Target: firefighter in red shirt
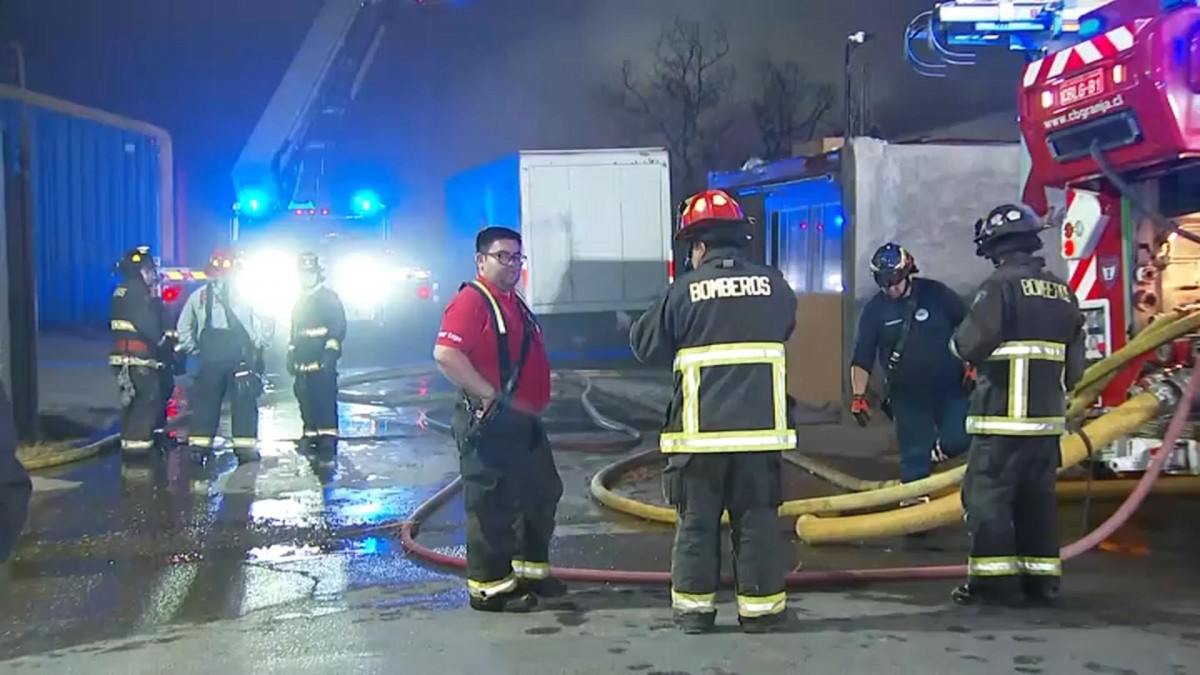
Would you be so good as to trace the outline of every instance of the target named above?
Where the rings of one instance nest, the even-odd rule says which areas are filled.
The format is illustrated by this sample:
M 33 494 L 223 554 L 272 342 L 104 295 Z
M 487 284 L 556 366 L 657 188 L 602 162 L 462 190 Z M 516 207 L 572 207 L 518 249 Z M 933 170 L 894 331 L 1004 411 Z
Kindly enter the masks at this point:
M 519 233 L 504 227 L 487 227 L 476 236 L 477 279 L 463 285 L 447 307 L 435 342 L 434 357 L 443 373 L 463 391 L 463 401 L 456 409 L 453 424 L 464 485 L 467 517 L 467 571 L 470 606 L 476 610 L 496 612 L 526 612 L 537 605 L 537 596 L 558 597 L 567 591 L 562 581 L 549 577 L 549 548 L 563 487 L 540 416 L 550 400 L 550 369 L 540 329 L 535 317 L 515 290 L 525 261 Z

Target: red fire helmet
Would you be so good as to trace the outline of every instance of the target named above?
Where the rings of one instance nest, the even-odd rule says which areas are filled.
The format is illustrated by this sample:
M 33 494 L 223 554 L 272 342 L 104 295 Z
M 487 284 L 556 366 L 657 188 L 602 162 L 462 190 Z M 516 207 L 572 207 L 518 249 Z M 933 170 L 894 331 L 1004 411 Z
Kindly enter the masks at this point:
M 739 204 L 723 190 L 709 189 L 696 194 L 685 200 L 679 207 L 679 224 L 676 238 L 682 238 L 708 227 L 723 225 L 737 225 L 746 224 L 747 220 Z

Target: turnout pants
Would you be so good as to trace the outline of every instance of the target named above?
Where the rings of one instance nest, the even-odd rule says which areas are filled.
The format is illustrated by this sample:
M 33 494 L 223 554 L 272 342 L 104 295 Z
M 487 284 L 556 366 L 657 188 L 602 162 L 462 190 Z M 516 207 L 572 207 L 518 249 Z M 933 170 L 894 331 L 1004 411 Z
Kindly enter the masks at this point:
M 29 477 L 18 467 L 14 467 L 14 471 L 7 473 L 11 475 L 0 475 L 0 563 L 7 561 L 11 556 L 17 541 L 26 523 L 31 492 L 31 483 Z M 17 461 L 11 460 L 14 465 Z
M 128 366 L 128 373 L 134 389 L 134 395 L 127 405 L 123 406 L 120 413 L 120 434 L 122 451 L 126 453 L 141 454 L 149 452 L 155 444 L 154 433 L 159 423 L 161 396 L 160 368 L 155 368 L 144 366 Z M 122 367 L 116 367 L 113 371 L 118 375 Z
M 961 489 L 961 496 L 972 541 L 968 563 L 969 585 L 973 593 L 1001 595 L 1022 592 L 1031 597 L 1056 593 L 1062 576 L 1057 526 L 1056 472 L 1060 464 L 1060 442 L 1057 436 L 981 436 L 974 436 Z
M 338 383 L 338 374 L 336 370 L 322 369 L 308 373 L 300 373 L 295 377 L 293 390 L 298 402 L 302 419 L 304 439 L 311 441 L 322 440 L 336 440 L 339 433 L 337 405 Z
M 258 427 L 257 397 L 249 387 L 239 385 L 238 373 L 245 371 L 240 346 L 230 330 L 206 329 L 201 337 L 199 367 L 191 393 L 192 409 L 189 427 L 189 444 L 194 447 L 211 448 L 218 428 L 223 400 L 228 396 L 231 403 L 231 421 L 232 441 L 235 449 L 255 449 Z
M 721 517 L 724 510 L 729 512 L 739 617 L 747 619 L 778 614 L 786 610 L 785 563 L 776 512 L 782 500 L 780 452 L 746 452 L 703 454 L 671 454 L 663 476 L 664 497 L 676 510 L 677 518 L 671 568 L 673 609 L 678 613 L 716 614 L 715 598 L 719 580 L 721 549 Z
M 472 414 L 461 404 L 456 408 L 453 427 L 460 458 L 460 470 L 464 483 L 466 514 L 466 547 L 468 590 L 472 597 L 485 599 L 517 590 L 519 580 L 541 580 L 549 577 L 549 548 L 555 525 L 556 512 L 563 488 L 544 428 L 536 417 L 505 408 L 475 432 L 471 432 Z

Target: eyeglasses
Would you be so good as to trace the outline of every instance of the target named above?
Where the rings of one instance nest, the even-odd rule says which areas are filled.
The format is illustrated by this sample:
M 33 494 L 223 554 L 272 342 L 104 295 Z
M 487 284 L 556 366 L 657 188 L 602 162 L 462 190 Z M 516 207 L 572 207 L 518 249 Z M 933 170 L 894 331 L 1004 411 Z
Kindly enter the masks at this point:
M 495 259 L 502 265 L 506 266 L 524 263 L 528 257 L 521 253 L 513 253 L 506 251 L 498 251 L 484 254 Z

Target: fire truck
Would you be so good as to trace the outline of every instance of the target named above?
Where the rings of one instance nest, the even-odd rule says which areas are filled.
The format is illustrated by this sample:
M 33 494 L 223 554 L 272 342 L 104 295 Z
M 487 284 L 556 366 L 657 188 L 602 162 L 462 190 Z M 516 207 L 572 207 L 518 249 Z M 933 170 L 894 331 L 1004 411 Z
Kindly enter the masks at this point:
M 1086 315 L 1088 358 L 1095 362 L 1111 355 L 1156 321 L 1200 300 L 1200 9 L 1197 0 L 1136 0 L 1036 2 L 961 0 L 943 3 L 914 19 L 907 32 L 908 59 L 922 74 L 939 77 L 955 67 L 974 64 L 973 47 L 1000 45 L 1027 55 L 1019 87 L 1019 127 L 1028 158 L 1022 199 L 1045 217 L 1054 211 L 1060 231 L 1060 253 L 1067 262 L 1069 283 Z M 1128 362 L 1098 395 L 1093 414 L 1124 402 L 1131 388 L 1149 373 L 1192 364 L 1196 336 L 1188 335 Z M 1101 466 L 1114 473 L 1142 472 L 1162 444 L 1156 423 L 1133 436 L 1097 450 Z M 1200 475 L 1197 429 L 1189 429 L 1174 449 L 1166 471 Z
M 405 7 L 424 5 L 426 0 L 326 0 L 257 122 L 230 174 L 237 197 L 230 214 L 229 241 L 245 260 L 240 280 L 258 312 L 285 324 L 300 290 L 296 267 L 299 254 L 308 250 L 320 254 L 327 270 L 327 284 L 341 295 L 349 319 L 390 325 L 436 314 L 439 288 L 427 266 L 419 258 L 419 235 L 406 232 L 400 241 L 393 236 L 387 206 L 377 190 L 366 187 L 338 196 L 325 169 L 332 164 L 346 109 L 353 103 L 388 29 L 395 25 Z M 202 270 L 165 268 L 161 295 L 176 316 L 190 291 L 208 279 Z

